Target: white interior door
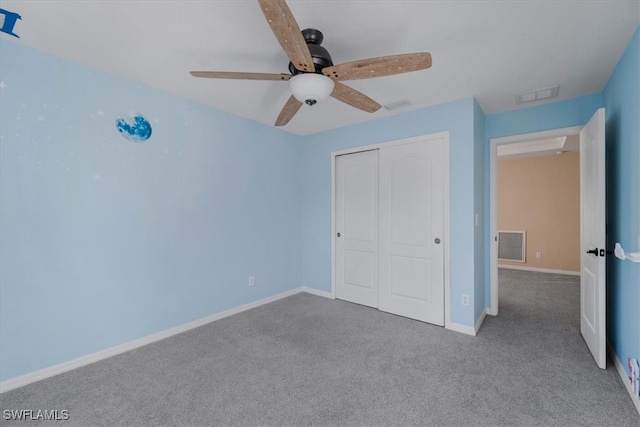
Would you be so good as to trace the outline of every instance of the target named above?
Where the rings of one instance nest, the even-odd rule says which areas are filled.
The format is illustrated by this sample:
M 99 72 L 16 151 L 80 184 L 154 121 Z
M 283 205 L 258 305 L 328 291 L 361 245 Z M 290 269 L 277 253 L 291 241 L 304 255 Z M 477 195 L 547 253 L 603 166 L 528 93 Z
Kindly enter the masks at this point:
M 378 150 L 370 150 L 336 157 L 335 205 L 336 211 L 335 225 L 336 235 L 335 243 L 336 255 L 336 298 L 378 308 Z
M 379 309 L 388 312 L 438 325 L 444 326 L 444 244 L 444 188 L 443 168 L 444 142 L 441 138 L 384 148 L 380 150 L 380 202 Z
M 606 240 L 605 229 L 606 223 L 605 210 L 605 112 L 601 107 L 580 133 L 581 212 L 581 282 L 580 286 L 581 300 L 581 332 L 598 366 L 602 369 L 606 368 Z

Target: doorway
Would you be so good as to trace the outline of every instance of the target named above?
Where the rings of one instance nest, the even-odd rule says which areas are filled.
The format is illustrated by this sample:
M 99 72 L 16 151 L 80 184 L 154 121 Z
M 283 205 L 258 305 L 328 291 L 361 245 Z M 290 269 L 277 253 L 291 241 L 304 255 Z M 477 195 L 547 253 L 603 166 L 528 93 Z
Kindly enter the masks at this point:
M 557 328 L 575 331 L 580 327 L 580 148 L 579 134 L 505 145 L 498 148 L 497 177 L 498 273 L 500 315 L 514 320 L 518 323 L 528 323 L 544 325 L 550 331 Z
M 498 268 L 580 276 L 580 180 L 579 135 L 569 135 L 561 137 L 498 146 L 497 179 Z
M 568 135 L 579 135 L 582 126 L 571 127 L 504 137 L 491 139 L 490 144 L 490 204 L 489 208 L 490 226 L 490 237 L 492 241 L 490 243 L 490 284 L 491 296 L 489 314 L 498 315 L 499 309 L 498 292 L 499 288 L 498 279 L 498 247 L 497 243 L 498 231 L 498 204 L 497 185 L 498 151 L 499 147 L 507 147 L 512 148 L 533 141 L 546 140 L 550 140 L 564 137 Z

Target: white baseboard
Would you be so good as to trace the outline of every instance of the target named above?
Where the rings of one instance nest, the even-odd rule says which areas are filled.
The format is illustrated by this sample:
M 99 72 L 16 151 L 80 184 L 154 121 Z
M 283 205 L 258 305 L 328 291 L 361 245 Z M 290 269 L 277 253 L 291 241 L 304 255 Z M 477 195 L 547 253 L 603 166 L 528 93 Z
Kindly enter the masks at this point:
M 444 328 L 454 331 L 462 333 L 473 336 L 476 336 L 488 312 L 486 307 L 481 314 L 479 318 L 473 327 L 468 326 L 459 324 L 454 322 L 450 322 L 444 326 L 446 327 Z
M 638 413 L 640 414 L 640 400 L 637 395 L 634 395 L 633 391 L 627 372 L 622 364 L 613 348 L 609 342 L 607 342 L 608 351 L 610 356 L 614 363 L 616 369 L 621 378 L 621 379 L 624 384 L 626 389 L 629 394 L 632 401 Z
M 486 307 L 481 314 L 481 315 L 477 321 L 474 328 L 475 330 L 474 336 L 477 335 L 478 332 L 485 318 L 488 313 L 488 309 Z
M 335 299 L 331 292 L 323 291 L 317 289 L 304 286 L 303 287 L 299 289 L 303 292 L 304 292 L 319 296 L 331 299 Z
M 315 295 L 326 296 L 324 292 L 309 288 L 301 287 L 243 305 L 193 321 L 132 341 L 109 348 L 66 362 L 17 377 L 0 382 L 0 393 L 2 393 L 87 365 L 143 346 L 227 317 L 285 298 L 304 291 Z
M 445 325 L 445 328 L 453 331 L 463 333 L 468 335 L 475 336 L 476 334 L 476 329 L 473 327 L 463 325 L 453 322 L 451 322 L 447 325 Z
M 563 270 L 559 270 L 542 268 L 522 266 L 510 265 L 500 265 L 499 263 L 498 268 L 501 268 L 517 270 L 531 271 L 538 272 L 549 273 L 569 275 L 576 276 L 580 276 L 580 272 Z

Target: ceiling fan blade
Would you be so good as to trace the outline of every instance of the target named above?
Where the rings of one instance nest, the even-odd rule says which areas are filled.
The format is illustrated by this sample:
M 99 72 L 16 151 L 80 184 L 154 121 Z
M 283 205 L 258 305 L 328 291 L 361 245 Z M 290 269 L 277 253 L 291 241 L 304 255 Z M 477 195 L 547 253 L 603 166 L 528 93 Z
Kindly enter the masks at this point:
M 431 67 L 432 63 L 431 55 L 427 52 L 404 54 L 372 58 L 345 63 L 328 67 L 326 67 L 322 70 L 323 74 L 335 80 L 351 80 L 386 76 L 421 70 Z
M 347 104 L 364 111 L 372 113 L 380 109 L 381 105 L 372 99 L 360 92 L 339 82 L 335 82 L 335 86 L 331 96 Z
M 258 0 L 264 14 L 272 30 L 285 52 L 296 69 L 307 72 L 315 72 L 315 67 L 309 49 L 298 25 L 289 8 L 284 0 Z
M 293 75 L 287 74 L 254 73 L 244 72 L 224 72 L 202 71 L 191 71 L 190 74 L 195 77 L 227 79 L 257 80 L 289 80 Z
M 277 118 L 274 126 L 284 126 L 289 122 L 302 106 L 302 102 L 298 101 L 292 94 L 288 100 Z

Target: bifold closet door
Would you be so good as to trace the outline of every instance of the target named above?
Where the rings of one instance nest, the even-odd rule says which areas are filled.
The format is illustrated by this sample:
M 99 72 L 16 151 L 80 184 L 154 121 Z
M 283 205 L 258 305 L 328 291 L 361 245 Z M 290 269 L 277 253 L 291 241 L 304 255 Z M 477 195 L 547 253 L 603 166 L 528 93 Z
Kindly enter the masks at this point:
M 335 224 L 336 236 L 335 240 L 336 298 L 373 307 L 378 307 L 378 150 L 370 150 L 336 157 L 335 194 L 335 207 L 336 211 Z
M 444 142 L 440 138 L 427 141 L 407 144 L 380 149 L 379 157 L 379 297 L 378 306 L 380 310 L 438 325 L 444 325 L 444 245 L 449 242 L 443 242 L 444 226 L 444 191 L 443 168 Z

